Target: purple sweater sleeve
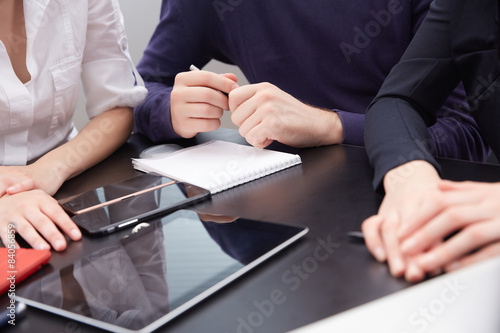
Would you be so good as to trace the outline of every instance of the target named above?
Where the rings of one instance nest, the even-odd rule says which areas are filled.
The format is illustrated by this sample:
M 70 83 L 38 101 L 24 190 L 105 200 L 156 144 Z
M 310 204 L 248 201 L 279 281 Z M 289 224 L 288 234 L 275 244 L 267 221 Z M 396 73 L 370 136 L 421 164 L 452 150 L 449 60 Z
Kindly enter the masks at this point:
M 146 88 L 148 89 L 148 97 L 144 103 L 134 109 L 134 130 L 135 132 L 147 135 L 153 142 L 165 142 L 181 138 L 174 130 L 172 126 L 170 114 L 170 95 L 172 88 L 161 83 L 148 81 L 145 81 Z
M 343 139 L 342 143 L 351 145 L 364 146 L 364 136 L 363 134 L 364 130 L 365 118 L 365 114 L 361 114 L 339 110 L 333 110 L 338 113 L 343 127 Z

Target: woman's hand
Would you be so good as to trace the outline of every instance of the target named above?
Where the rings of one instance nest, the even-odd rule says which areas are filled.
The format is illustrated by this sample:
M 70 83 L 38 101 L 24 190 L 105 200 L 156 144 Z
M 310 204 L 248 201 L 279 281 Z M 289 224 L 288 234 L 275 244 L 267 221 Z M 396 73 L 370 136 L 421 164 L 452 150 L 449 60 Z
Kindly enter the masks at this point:
M 428 272 L 443 267 L 447 272 L 500 254 L 500 183 L 457 182 L 443 181 L 437 186 L 443 195 L 443 200 L 448 205 L 429 221 L 413 232 L 403 239 L 401 249 L 404 254 L 414 256 L 417 263 L 424 271 Z M 446 239 L 441 245 L 429 249 L 431 243 Z M 447 239 L 452 233 L 453 236 Z
M 384 184 L 386 195 L 379 210 L 378 214 L 369 218 L 363 222 L 362 227 L 365 238 L 365 242 L 369 250 L 379 262 L 387 261 L 392 275 L 396 277 L 404 276 L 408 281 L 417 281 L 423 279 L 425 274 L 411 257 L 401 253 L 401 234 L 409 234 L 428 221 L 446 207 L 440 199 L 441 194 L 438 185 L 440 178 L 433 166 L 423 161 L 412 161 L 388 172 L 384 179 Z
M 58 227 L 74 241 L 81 239 L 81 233 L 78 228 L 60 206 L 56 200 L 42 190 L 31 190 L 12 195 L 5 195 L 0 198 L 0 236 L 4 244 L 8 244 L 8 231 L 10 223 L 15 226 L 16 233 L 20 235 L 26 242 L 36 249 L 50 249 L 51 245 L 56 251 L 63 251 L 67 245 L 65 238 Z
M 0 166 L 0 197 L 6 194 L 13 195 L 24 191 L 28 191 L 34 189 L 40 189 L 51 195 L 55 194 L 64 181 L 64 176 L 54 168 L 49 169 L 40 166 L 35 162 L 34 164 L 23 166 Z

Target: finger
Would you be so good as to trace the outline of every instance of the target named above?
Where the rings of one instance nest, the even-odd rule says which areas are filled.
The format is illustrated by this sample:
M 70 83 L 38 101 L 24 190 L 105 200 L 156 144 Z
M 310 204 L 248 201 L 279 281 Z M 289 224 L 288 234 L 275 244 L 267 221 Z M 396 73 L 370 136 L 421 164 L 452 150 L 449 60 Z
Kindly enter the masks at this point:
M 6 193 L 6 189 L 15 184 L 9 179 L 7 178 L 1 178 L 0 181 L 0 197 L 4 196 L 7 192 Z
M 397 212 L 393 212 L 388 214 L 382 226 L 382 236 L 383 242 L 385 246 L 385 250 L 387 255 L 387 260 L 391 273 L 394 277 L 398 277 L 402 276 L 405 270 L 405 263 L 402 255 L 400 249 L 399 239 L 397 235 L 398 229 L 400 222 L 400 217 Z
M 442 194 L 434 192 L 429 193 L 429 200 L 425 200 L 419 204 L 413 205 L 413 207 L 419 208 L 411 212 L 411 216 L 409 212 L 404 213 L 404 220 L 402 220 L 403 224 L 398 232 L 398 236 L 401 241 L 413 233 L 424 225 L 438 214 L 447 207 L 443 199 Z
M 188 121 L 188 126 L 192 131 L 196 133 L 203 132 L 209 132 L 217 130 L 221 126 L 221 122 L 220 119 L 208 119 L 194 118 L 190 118 Z
M 15 184 L 7 188 L 6 191 L 7 194 L 12 195 L 22 192 L 31 190 L 35 188 L 35 184 L 33 180 L 31 179 L 27 179 L 17 184 Z
M 235 82 L 236 84 L 238 80 L 238 79 L 236 75 L 232 73 L 222 73 L 224 74 L 219 74 Z M 237 88 L 238 87 L 240 86 L 238 85 L 234 86 L 233 84 L 233 89 Z
M 219 91 L 210 88 L 204 87 L 190 87 L 189 89 L 173 90 L 171 96 L 172 100 L 181 100 L 187 103 L 205 103 L 225 110 L 229 110 L 228 98 Z
M 262 112 L 258 112 L 256 108 L 252 105 L 252 106 L 246 103 L 247 105 L 241 107 L 237 111 L 233 112 L 231 118 L 234 124 L 239 126 L 239 131 L 240 135 L 246 137 L 247 134 L 264 120 Z M 236 120 L 239 116 L 240 120 Z
M 410 256 L 408 259 L 408 267 L 405 273 L 405 277 L 407 281 L 412 282 L 417 282 L 422 280 L 425 278 L 426 274 L 432 277 L 442 274 L 442 268 L 440 267 L 436 269 L 429 272 L 424 271 L 423 267 L 420 267 L 414 257 Z M 433 244 L 431 248 L 434 248 L 442 244 L 442 240 L 438 240 Z
M 231 93 L 229 99 L 229 109 L 231 112 L 231 120 L 236 126 L 241 127 L 248 119 L 250 117 L 254 114 L 258 107 L 257 103 L 253 99 L 254 95 L 248 95 L 245 100 L 241 100 L 236 107 L 235 99 L 235 94 Z M 240 95 L 236 98 L 242 98 Z
M 375 215 L 370 217 L 363 222 L 361 227 L 365 240 L 365 244 L 370 252 L 376 259 L 378 261 L 383 263 L 386 259 L 386 254 L 380 233 L 381 225 L 383 221 L 382 217 L 378 215 Z
M 15 239 L 15 233 L 10 233 L 6 230 L 8 230 L 8 227 L 6 227 L 2 229 L 0 233 L 0 239 L 2 243 L 3 247 L 12 247 L 13 244 L 15 248 L 21 248 Z
M 52 205 L 43 205 L 42 212 L 56 225 L 66 234 L 74 241 L 80 240 L 82 236 L 80 229 L 78 227 L 64 211 L 54 200 Z
M 451 219 L 456 220 L 455 216 L 457 215 L 449 211 L 451 208 L 456 209 L 460 207 L 464 208 L 464 205 L 468 205 L 480 202 L 481 201 L 481 197 L 471 195 L 470 192 L 443 192 L 436 197 L 432 197 L 431 200 L 426 200 L 417 212 L 413 212 L 417 217 L 414 219 L 410 219 L 412 223 L 407 223 L 403 226 L 399 236 L 401 241 L 412 233 L 415 234 L 418 229 L 425 225 L 429 225 L 429 222 L 433 220 L 437 217 L 443 215 L 443 211 L 454 215 Z M 433 240 L 428 241 L 432 243 L 435 239 Z
M 15 224 L 17 233 L 34 249 L 43 250 L 50 250 L 51 246 L 43 239 L 30 222 L 25 219 L 18 218 Z
M 407 267 L 405 273 L 405 279 L 409 282 L 418 282 L 424 279 L 426 274 L 425 273 L 418 265 L 413 259 L 408 259 L 407 263 Z
M 255 96 L 261 86 L 262 85 L 256 84 L 250 84 L 237 88 L 233 90 L 229 93 L 229 109 L 232 113 L 239 108 L 242 104 L 250 99 Z
M 191 103 L 189 106 L 189 117 L 191 118 L 210 119 L 218 119 L 222 117 L 224 112 L 222 108 L 208 104 L 202 103 Z
M 50 219 L 39 210 L 34 209 L 26 212 L 26 218 L 33 226 L 51 245 L 54 250 L 58 251 L 62 251 L 66 248 L 67 244 L 65 239 L 61 232 L 57 228 L 51 219 Z
M 496 242 L 483 248 L 472 254 L 466 256 L 446 266 L 445 269 L 448 272 L 456 270 L 488 259 L 493 258 L 500 255 L 500 242 Z
M 226 77 L 226 76 L 211 72 L 202 70 L 198 71 L 194 71 L 179 73 L 176 77 L 175 84 L 181 84 L 192 87 L 197 87 L 201 86 L 210 88 L 214 90 L 219 90 L 228 93 L 233 90 L 235 85 L 235 81 L 231 78 Z
M 438 188 L 443 191 L 458 190 L 466 190 L 475 188 L 474 184 L 476 183 L 469 181 L 459 182 L 446 180 L 442 180 L 442 181 L 438 183 Z
M 274 141 L 274 133 L 271 132 L 268 127 L 263 125 L 263 123 L 260 123 L 249 131 L 244 137 L 248 143 L 257 148 L 263 149 L 269 145 Z
M 496 222 L 484 222 L 469 226 L 462 230 L 439 246 L 425 254 L 418 257 L 416 262 L 426 271 L 431 271 L 437 268 L 447 266 L 451 264 L 463 256 L 483 246 L 499 239 L 500 239 L 500 230 Z
M 443 239 L 448 236 L 453 232 L 462 228 L 474 222 L 483 220 L 488 218 L 488 211 L 473 209 L 468 206 L 462 206 L 458 207 L 451 207 L 450 209 L 446 209 L 419 229 L 409 238 L 402 242 L 401 247 L 401 251 L 407 255 L 412 255 L 427 250 L 430 246 L 438 241 Z

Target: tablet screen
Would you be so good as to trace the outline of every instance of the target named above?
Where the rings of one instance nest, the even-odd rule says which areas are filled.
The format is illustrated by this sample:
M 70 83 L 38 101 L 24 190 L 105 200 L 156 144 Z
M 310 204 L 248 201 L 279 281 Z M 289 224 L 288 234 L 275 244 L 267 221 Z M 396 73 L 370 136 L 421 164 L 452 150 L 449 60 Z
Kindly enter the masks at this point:
M 20 288 L 16 293 L 18 300 L 27 304 L 108 330 L 117 332 L 148 331 L 158 328 L 247 271 L 295 241 L 306 233 L 308 229 L 251 220 L 207 215 L 188 210 L 181 210 L 159 219 L 141 224 L 132 229 L 130 234 L 118 242 L 103 248 L 59 271 L 47 275 Z
M 180 182 L 176 182 L 173 184 L 152 190 L 141 194 L 128 197 L 117 202 L 76 215 L 71 218 L 79 227 L 89 234 L 94 235 L 100 235 L 116 231 L 144 221 L 149 220 L 158 215 L 164 215 L 170 212 L 193 204 L 211 196 L 209 191 L 188 183 Z

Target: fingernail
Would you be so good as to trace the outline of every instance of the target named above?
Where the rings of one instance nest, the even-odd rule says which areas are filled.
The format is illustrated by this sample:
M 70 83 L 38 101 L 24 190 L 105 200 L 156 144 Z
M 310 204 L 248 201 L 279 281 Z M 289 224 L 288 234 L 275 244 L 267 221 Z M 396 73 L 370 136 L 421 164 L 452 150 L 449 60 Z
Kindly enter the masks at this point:
M 60 240 L 56 240 L 54 244 L 54 248 L 57 250 L 61 250 L 63 249 L 65 245 L 64 241 Z
M 409 265 L 409 266 L 406 273 L 406 278 L 409 282 L 413 282 L 416 281 L 419 276 L 419 272 L 417 268 L 413 265 Z
M 374 249 L 374 253 L 373 253 L 376 260 L 380 262 L 384 262 L 386 259 L 385 253 L 383 249 L 380 247 L 378 247 Z
M 404 270 L 404 264 L 402 260 L 398 258 L 397 258 L 393 260 L 391 264 L 391 274 L 396 277 L 400 277 Z
M 456 261 L 446 267 L 446 270 L 449 271 L 457 270 L 458 269 L 462 266 L 460 262 L 458 261 Z
M 81 238 L 82 235 L 79 229 L 73 229 L 70 231 L 70 235 L 73 240 L 77 240 Z
M 41 242 L 36 244 L 35 248 L 39 250 L 49 250 L 50 248 L 50 246 L 48 244 L 42 243 Z

